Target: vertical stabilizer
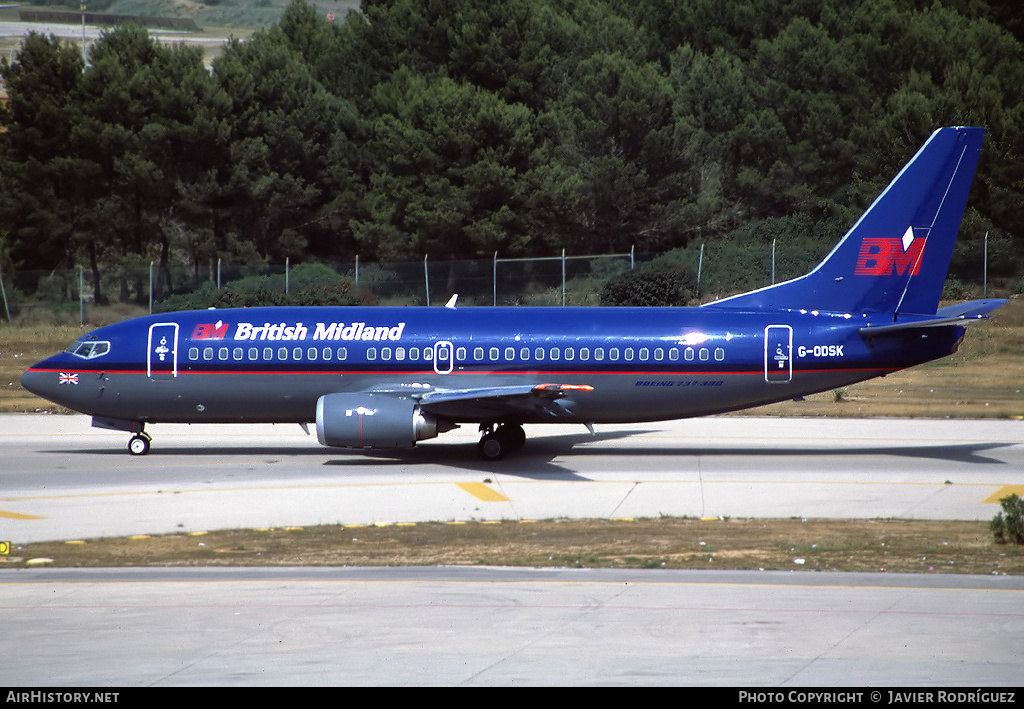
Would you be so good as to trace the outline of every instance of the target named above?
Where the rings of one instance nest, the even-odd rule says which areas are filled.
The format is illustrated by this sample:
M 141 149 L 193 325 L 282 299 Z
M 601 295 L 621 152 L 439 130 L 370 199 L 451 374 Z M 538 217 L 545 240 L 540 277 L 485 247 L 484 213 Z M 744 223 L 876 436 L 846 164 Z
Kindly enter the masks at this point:
M 950 127 L 937 130 L 874 202 L 821 264 L 808 274 L 797 279 L 709 304 L 709 308 L 764 309 L 813 309 L 842 312 L 930 314 L 936 312 L 985 133 L 982 128 Z

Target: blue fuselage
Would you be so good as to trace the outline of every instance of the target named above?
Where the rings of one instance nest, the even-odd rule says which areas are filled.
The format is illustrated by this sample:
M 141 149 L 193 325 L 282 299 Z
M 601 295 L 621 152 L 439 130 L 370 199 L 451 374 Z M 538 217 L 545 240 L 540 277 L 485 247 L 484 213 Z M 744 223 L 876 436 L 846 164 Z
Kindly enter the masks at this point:
M 635 422 L 690 417 L 751 407 L 831 389 L 952 354 L 964 333 L 958 326 L 912 330 L 873 341 L 857 330 L 875 324 L 869 315 L 799 311 L 737 312 L 708 308 L 343 308 L 263 308 L 193 311 L 143 317 L 97 329 L 61 353 L 31 367 L 21 380 L 27 389 L 74 410 L 101 417 L 144 422 L 313 422 L 319 397 L 341 392 L 458 390 L 546 383 L 578 387 L 559 410 L 558 422 Z M 451 421 L 482 422 L 515 419 L 518 424 L 552 420 L 550 413 L 497 413 L 485 405 L 466 405 L 452 412 Z

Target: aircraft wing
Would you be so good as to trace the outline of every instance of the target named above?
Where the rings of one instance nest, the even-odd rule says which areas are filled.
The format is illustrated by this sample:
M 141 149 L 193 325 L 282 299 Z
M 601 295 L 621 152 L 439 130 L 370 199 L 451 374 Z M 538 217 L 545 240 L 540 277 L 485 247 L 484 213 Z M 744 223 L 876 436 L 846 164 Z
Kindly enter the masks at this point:
M 590 391 L 594 388 L 587 385 L 544 384 L 489 387 L 454 390 L 431 390 L 420 397 L 421 410 L 434 415 L 454 419 L 474 419 L 497 420 L 519 416 L 534 418 L 540 416 L 555 419 L 572 414 L 572 401 L 565 397 L 572 392 Z
M 976 323 L 988 318 L 988 313 L 1010 301 L 1003 299 L 985 299 L 966 302 L 938 309 L 934 316 L 908 320 L 878 326 L 870 325 L 858 329 L 861 335 L 869 337 L 898 333 L 912 329 L 938 327 L 954 325 L 964 326 Z

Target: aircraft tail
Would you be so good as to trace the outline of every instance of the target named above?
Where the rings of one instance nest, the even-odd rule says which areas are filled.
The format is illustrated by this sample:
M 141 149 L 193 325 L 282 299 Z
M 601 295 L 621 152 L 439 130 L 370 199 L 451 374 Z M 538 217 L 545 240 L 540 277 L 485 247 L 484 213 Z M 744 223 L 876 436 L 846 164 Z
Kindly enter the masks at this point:
M 892 313 L 894 320 L 899 313 L 935 315 L 984 137 L 984 128 L 949 127 L 937 129 L 819 266 L 803 277 L 706 305 L 711 308 L 759 309 L 803 309 L 855 313 Z

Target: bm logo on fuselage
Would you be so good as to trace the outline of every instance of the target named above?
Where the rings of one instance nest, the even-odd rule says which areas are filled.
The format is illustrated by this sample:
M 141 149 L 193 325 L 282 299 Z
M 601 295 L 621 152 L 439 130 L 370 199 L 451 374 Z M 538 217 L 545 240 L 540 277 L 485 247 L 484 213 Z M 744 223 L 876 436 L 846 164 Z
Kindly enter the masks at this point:
M 903 237 L 872 237 L 864 238 L 860 250 L 855 267 L 854 274 L 860 276 L 918 275 L 926 238 L 914 238 L 912 226 L 908 228 Z
M 192 334 L 192 340 L 204 339 L 223 340 L 227 335 L 229 324 L 219 321 L 214 324 L 204 323 L 198 324 L 195 328 Z

